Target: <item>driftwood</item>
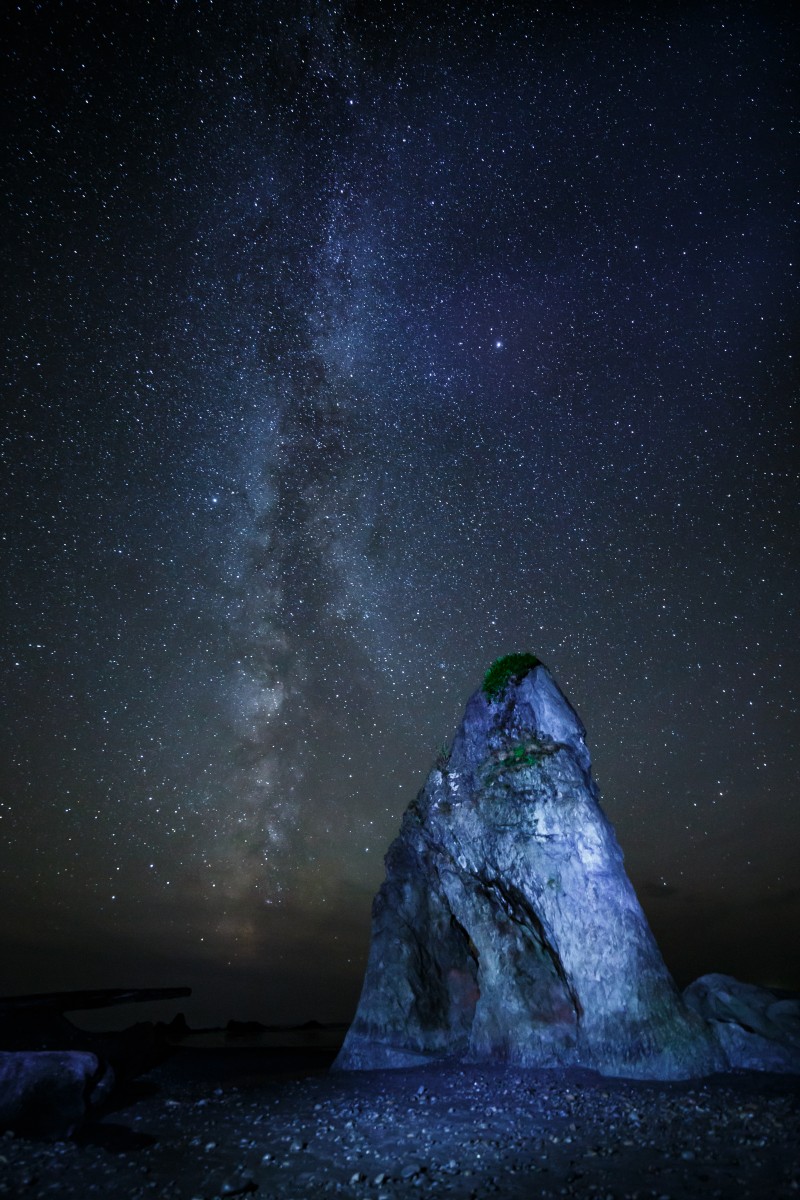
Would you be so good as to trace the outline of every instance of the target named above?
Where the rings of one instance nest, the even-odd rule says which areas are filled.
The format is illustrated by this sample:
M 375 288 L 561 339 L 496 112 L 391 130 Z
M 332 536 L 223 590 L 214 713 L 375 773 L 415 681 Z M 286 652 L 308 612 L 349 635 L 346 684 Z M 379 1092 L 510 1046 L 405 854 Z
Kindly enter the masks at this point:
M 60 1013 L 78 1010 L 95 1009 L 131 1003 L 159 1001 L 187 997 L 191 994 L 191 988 L 187 987 L 168 988 L 96 989 L 0 997 L 0 1021 L 6 1015 L 25 1011 L 36 1010 Z
M 64 1013 L 141 1002 L 171 1000 L 189 996 L 192 990 L 187 987 L 169 988 L 100 989 L 23 995 L 0 998 L 0 1052 L 46 1052 L 65 1051 L 88 1052 L 96 1056 L 100 1063 L 110 1065 L 118 1079 L 134 1077 L 163 1060 L 172 1051 L 166 1025 L 149 1021 L 139 1023 L 119 1032 L 95 1032 L 79 1029 Z

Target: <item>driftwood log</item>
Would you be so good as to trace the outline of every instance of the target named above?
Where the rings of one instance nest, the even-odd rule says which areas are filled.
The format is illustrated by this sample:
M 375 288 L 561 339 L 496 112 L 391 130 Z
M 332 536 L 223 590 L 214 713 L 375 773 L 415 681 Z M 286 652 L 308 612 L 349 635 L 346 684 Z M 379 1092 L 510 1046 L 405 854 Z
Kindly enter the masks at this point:
M 34 1052 L 79 1051 L 94 1054 L 101 1064 L 110 1064 L 117 1079 L 131 1078 L 146 1071 L 166 1057 L 173 1050 L 164 1024 L 150 1021 L 136 1023 L 120 1032 L 98 1032 L 83 1030 L 63 1014 L 135 1003 L 171 1000 L 187 997 L 192 993 L 189 987 L 166 988 L 94 989 L 0 997 L 0 1052 Z
M 95 1009 L 130 1003 L 159 1001 L 187 997 L 191 994 L 191 988 L 187 987 L 165 988 L 93 989 L 21 995 L 8 997 L 0 997 L 0 1021 L 4 1021 L 6 1015 L 33 1010 L 61 1013 L 79 1010 Z

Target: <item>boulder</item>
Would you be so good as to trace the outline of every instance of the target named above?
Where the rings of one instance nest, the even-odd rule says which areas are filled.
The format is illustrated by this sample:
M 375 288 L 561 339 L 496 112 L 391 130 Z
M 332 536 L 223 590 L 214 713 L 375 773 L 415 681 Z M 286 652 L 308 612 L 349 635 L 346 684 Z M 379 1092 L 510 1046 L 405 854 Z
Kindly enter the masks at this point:
M 614 831 L 601 809 L 582 723 L 546 668 L 530 656 L 512 656 L 497 663 L 469 702 L 449 753 L 442 755 L 404 816 L 400 833 L 386 855 L 386 878 L 374 901 L 371 947 L 359 1006 L 335 1066 L 340 1069 L 400 1067 L 438 1061 L 503 1062 L 520 1066 L 582 1066 L 609 1075 L 665 1079 L 699 1076 L 725 1066 L 725 1056 L 706 1022 L 685 1004 L 664 963 L 627 875 Z
M 687 1005 L 708 1022 L 731 1068 L 800 1073 L 800 998 L 739 981 L 730 976 L 715 973 L 702 976 L 685 990 L 684 998 Z
M 97 1009 L 140 1002 L 160 1001 L 191 995 L 191 988 L 98 989 L 0 997 L 0 1051 L 86 1051 L 109 1063 L 117 1080 L 135 1077 L 157 1065 L 171 1052 L 171 1040 L 164 1023 L 140 1022 L 121 1031 L 100 1033 L 85 1031 L 74 1024 L 63 1014 L 77 1010 Z
M 90 1104 L 97 1103 L 108 1095 L 113 1085 L 113 1073 L 107 1068 L 102 1068 L 96 1054 L 80 1051 L 22 1051 L 18 1052 L 0 1052 L 0 1129 L 35 1135 L 69 1136 L 82 1121 Z

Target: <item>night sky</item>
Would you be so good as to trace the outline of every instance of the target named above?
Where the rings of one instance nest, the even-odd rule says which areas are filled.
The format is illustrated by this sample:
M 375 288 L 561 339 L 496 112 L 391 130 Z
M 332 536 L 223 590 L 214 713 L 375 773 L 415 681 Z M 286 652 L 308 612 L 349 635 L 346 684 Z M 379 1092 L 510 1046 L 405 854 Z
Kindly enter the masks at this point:
M 545 661 L 584 719 L 598 779 L 636 888 L 678 982 L 718 969 L 763 984 L 800 988 L 800 822 L 798 818 L 798 518 L 791 421 L 798 372 L 792 358 L 796 245 L 792 86 L 798 43 L 788 4 L 574 5 L 168 0 L 21 2 L 2 16 L 4 112 L 2 537 L 4 550 L 0 794 L 0 994 L 85 987 L 192 985 L 188 1019 L 348 1020 L 358 997 L 383 855 L 436 755 L 495 656 L 527 649 Z

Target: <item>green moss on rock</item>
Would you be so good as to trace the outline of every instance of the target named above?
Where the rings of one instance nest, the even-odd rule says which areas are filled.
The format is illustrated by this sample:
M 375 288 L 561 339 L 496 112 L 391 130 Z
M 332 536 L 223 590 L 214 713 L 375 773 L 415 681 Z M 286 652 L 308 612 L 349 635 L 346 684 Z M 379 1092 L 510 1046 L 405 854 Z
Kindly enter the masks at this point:
M 535 655 L 528 653 L 514 653 L 499 658 L 490 666 L 483 680 L 482 689 L 486 697 L 491 701 L 501 695 L 511 681 L 518 683 L 529 671 L 542 664 Z
M 557 748 L 555 744 L 546 744 L 536 738 L 532 738 L 496 750 L 488 756 L 481 766 L 480 770 L 483 783 L 488 786 L 501 777 L 512 772 L 540 766 L 546 756 L 554 754 Z

